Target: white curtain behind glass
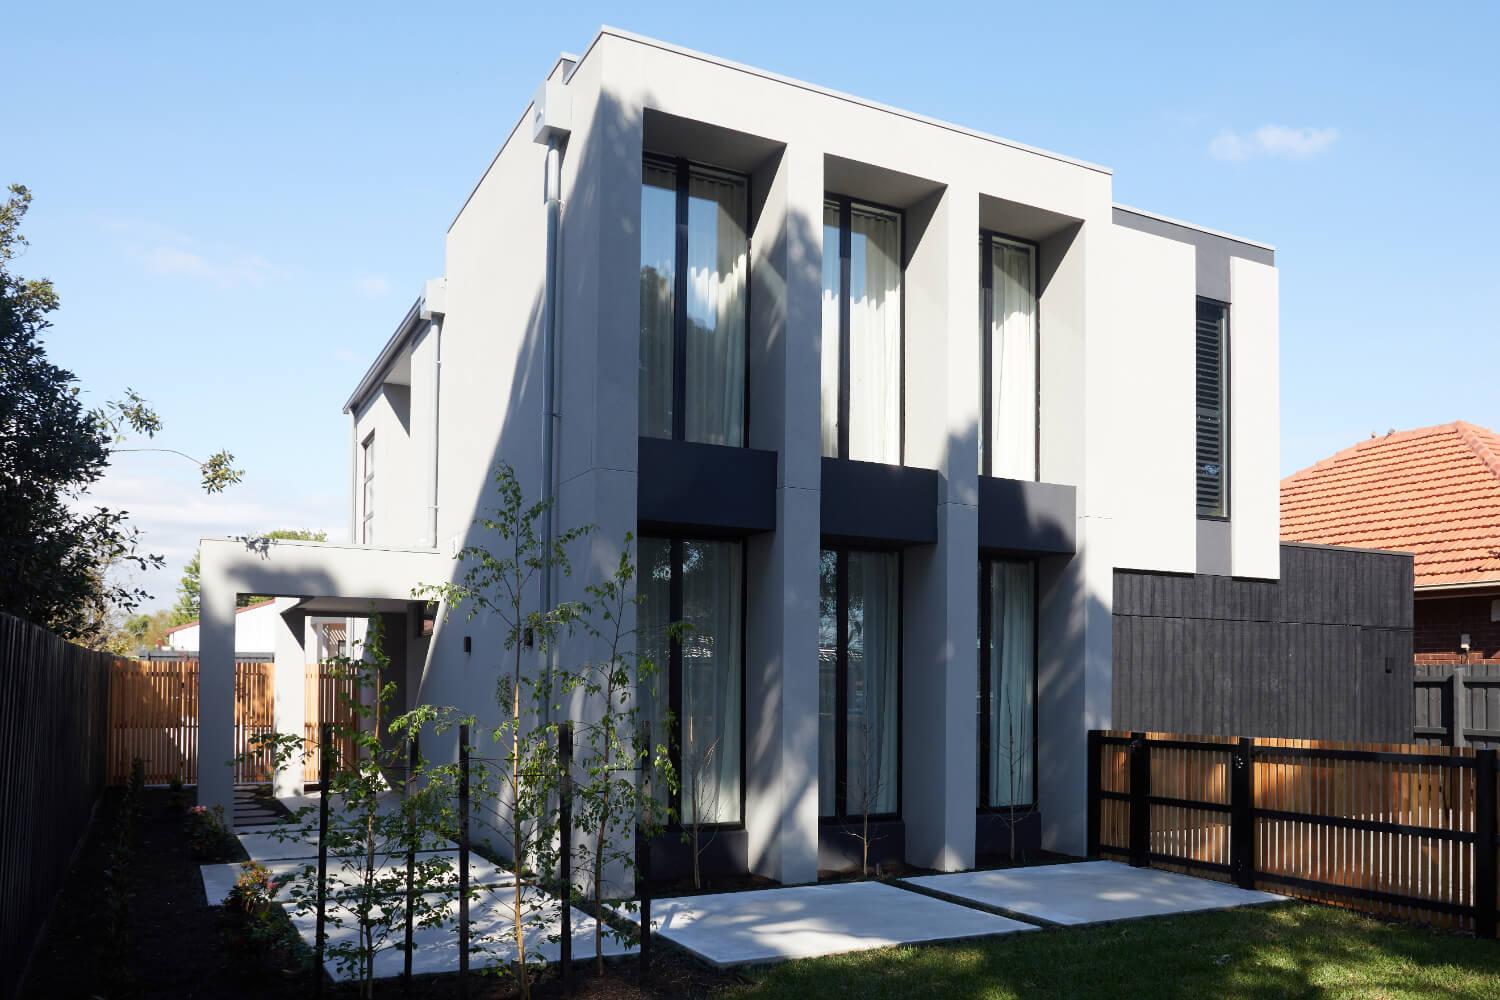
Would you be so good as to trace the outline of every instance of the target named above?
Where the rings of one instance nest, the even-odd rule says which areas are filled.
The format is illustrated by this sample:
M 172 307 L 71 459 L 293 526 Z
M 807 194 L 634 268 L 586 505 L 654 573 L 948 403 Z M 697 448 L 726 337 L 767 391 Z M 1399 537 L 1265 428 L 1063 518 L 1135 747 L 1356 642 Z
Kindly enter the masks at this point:
M 688 267 L 685 436 L 688 441 L 735 446 L 743 445 L 746 310 L 745 289 L 747 273 L 746 192 L 744 181 L 696 171 L 689 177 L 688 238 Z
M 639 420 L 639 435 L 671 439 L 673 431 L 673 348 L 676 224 L 675 172 L 670 169 L 647 162 L 643 166 L 641 214 Z
M 820 586 L 819 595 L 820 611 L 818 640 L 819 748 L 818 766 L 819 816 L 833 816 L 836 811 L 836 781 L 837 644 L 838 630 L 836 609 L 837 593 L 837 553 L 831 550 L 823 550 L 820 555 Z
M 901 274 L 899 217 L 854 205 L 851 220 L 850 356 L 849 459 L 896 464 L 900 463 L 901 369 Z
M 894 813 L 897 806 L 898 663 L 899 605 L 897 557 L 894 553 L 849 552 L 849 559 L 847 778 L 845 807 L 847 815 Z
M 839 210 L 837 204 L 825 203 L 824 214 L 822 269 L 821 376 L 821 431 L 822 455 L 829 457 L 838 457 L 838 426 L 840 355 L 840 325 L 839 316 L 841 285 Z
M 1037 351 L 1036 330 L 1036 306 L 1033 277 L 1033 262 L 1030 248 L 997 241 L 993 245 L 992 285 L 993 289 L 993 313 L 991 325 L 991 476 L 1027 480 L 1036 480 Z
M 654 664 L 654 673 L 647 677 L 643 671 L 638 675 L 637 696 L 643 722 L 649 723 L 653 745 L 667 742 L 669 736 L 667 725 L 670 702 L 669 654 L 670 592 L 670 544 L 666 539 L 643 537 L 639 541 L 637 588 L 638 595 L 636 644 L 638 655 Z M 656 798 L 665 804 L 669 796 L 664 782 L 656 782 L 652 789 Z
M 740 821 L 741 724 L 741 546 L 736 542 L 683 542 L 683 619 L 690 629 L 682 642 L 682 716 L 680 728 L 681 767 L 679 771 L 683 822 L 731 823 Z
M 990 804 L 995 806 L 1026 805 L 1032 800 L 1035 738 L 1034 713 L 1035 629 L 1035 595 L 1034 568 L 1031 563 L 998 561 L 991 566 L 992 597 L 990 679 L 992 712 L 990 722 Z

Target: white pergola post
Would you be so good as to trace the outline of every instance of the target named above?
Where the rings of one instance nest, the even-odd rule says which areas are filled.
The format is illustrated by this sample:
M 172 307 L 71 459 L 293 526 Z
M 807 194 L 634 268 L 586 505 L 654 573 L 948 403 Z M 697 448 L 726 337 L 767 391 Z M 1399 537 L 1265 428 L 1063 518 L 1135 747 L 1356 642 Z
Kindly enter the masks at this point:
M 274 726 L 277 733 L 303 736 L 305 723 L 305 676 L 307 660 L 306 645 L 306 614 L 295 609 L 297 601 L 291 598 L 282 598 L 277 601 L 275 648 L 275 695 Z M 279 799 L 302 794 L 304 785 L 304 760 L 302 752 L 292 755 L 282 767 L 277 768 L 273 780 L 273 792 Z
M 233 823 L 234 736 L 235 640 L 235 609 L 237 593 L 224 579 L 213 579 L 206 573 L 201 577 L 199 618 L 198 765 L 197 802 L 207 807 L 222 806 L 227 824 Z

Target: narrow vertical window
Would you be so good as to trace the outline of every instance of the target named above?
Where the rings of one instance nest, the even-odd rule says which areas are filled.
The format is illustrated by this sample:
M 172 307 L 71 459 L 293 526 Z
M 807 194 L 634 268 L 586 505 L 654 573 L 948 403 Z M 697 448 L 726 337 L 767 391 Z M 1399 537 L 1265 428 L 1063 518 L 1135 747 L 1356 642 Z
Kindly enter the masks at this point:
M 362 487 L 361 528 L 361 543 L 368 544 L 374 542 L 374 513 L 375 437 L 373 431 L 364 441 L 361 448 Z
M 987 560 L 981 563 L 979 725 L 980 743 L 979 796 L 980 808 L 1008 808 L 1031 804 L 1034 800 L 1035 776 L 1036 603 L 1035 564 L 1025 561 Z
M 981 259 L 982 358 L 981 363 L 983 430 L 981 437 L 981 474 L 1002 478 L 1033 480 L 1037 478 L 1038 355 L 1035 248 L 1029 244 L 990 234 L 983 236 Z
M 744 445 L 748 253 L 748 198 L 745 178 L 680 161 L 647 160 L 642 167 L 639 433 L 644 436 L 735 446 Z
M 822 443 L 825 456 L 894 464 L 901 462 L 902 396 L 902 233 L 899 213 L 842 198 L 826 201 L 824 216 L 822 358 Z
M 1227 389 L 1226 364 L 1228 329 L 1228 305 L 1200 298 L 1197 302 L 1196 333 L 1196 438 L 1195 461 L 1196 498 L 1198 517 L 1223 518 L 1228 516 L 1227 475 Z
M 743 550 L 738 542 L 642 538 L 639 553 L 638 649 L 655 667 L 650 677 L 642 677 L 640 693 L 644 716 L 652 725 L 653 739 L 668 740 L 680 785 L 670 803 L 683 823 L 732 824 L 741 822 L 743 650 Z M 683 635 L 673 639 L 669 628 L 674 621 L 684 623 Z
M 825 549 L 821 555 L 819 654 L 819 804 L 821 817 L 834 819 L 894 815 L 899 809 L 900 659 L 900 591 L 899 556 L 893 553 Z

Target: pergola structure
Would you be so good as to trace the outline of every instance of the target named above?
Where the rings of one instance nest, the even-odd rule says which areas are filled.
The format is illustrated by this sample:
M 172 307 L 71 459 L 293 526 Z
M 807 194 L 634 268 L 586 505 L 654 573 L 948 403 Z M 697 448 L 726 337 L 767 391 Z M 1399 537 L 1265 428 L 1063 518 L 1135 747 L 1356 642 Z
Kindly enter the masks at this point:
M 233 815 L 234 767 L 235 606 L 240 593 L 277 596 L 278 621 L 275 648 L 275 725 L 278 732 L 302 733 L 304 724 L 305 617 L 310 614 L 358 615 L 406 610 L 412 603 L 414 586 L 445 579 L 453 561 L 434 550 L 344 545 L 247 537 L 243 539 L 204 539 L 200 544 L 199 758 L 198 803 L 209 807 L 222 806 L 227 819 Z M 275 774 L 274 789 L 278 797 L 302 793 L 303 762 L 296 758 Z

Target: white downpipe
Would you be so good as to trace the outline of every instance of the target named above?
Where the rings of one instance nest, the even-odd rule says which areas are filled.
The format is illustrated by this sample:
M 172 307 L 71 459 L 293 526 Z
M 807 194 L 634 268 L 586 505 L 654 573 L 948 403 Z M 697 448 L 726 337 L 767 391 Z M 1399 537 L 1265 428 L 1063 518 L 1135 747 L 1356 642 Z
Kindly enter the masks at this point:
M 547 145 L 545 180 L 546 218 L 546 260 L 545 265 L 542 407 L 542 464 L 541 477 L 543 500 L 548 505 L 543 516 L 544 571 L 541 576 L 541 603 L 544 613 L 553 607 L 553 568 L 550 562 L 550 553 L 555 535 L 554 450 L 554 422 L 556 418 L 555 389 L 555 366 L 561 260 L 559 251 L 561 150 L 559 138 L 549 137 Z M 549 715 L 551 699 L 550 691 L 547 700 Z
M 430 514 L 430 530 L 429 539 L 431 547 L 435 549 L 439 547 L 439 469 L 440 447 L 440 405 L 442 350 L 442 319 L 434 315 L 428 333 L 433 339 L 434 352 L 431 373 L 431 393 L 432 407 L 431 432 L 431 459 L 429 500 Z

